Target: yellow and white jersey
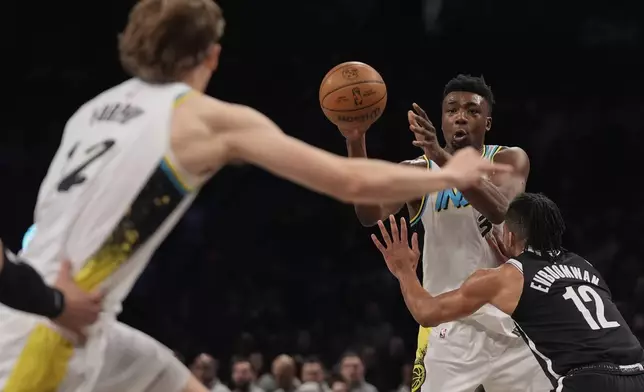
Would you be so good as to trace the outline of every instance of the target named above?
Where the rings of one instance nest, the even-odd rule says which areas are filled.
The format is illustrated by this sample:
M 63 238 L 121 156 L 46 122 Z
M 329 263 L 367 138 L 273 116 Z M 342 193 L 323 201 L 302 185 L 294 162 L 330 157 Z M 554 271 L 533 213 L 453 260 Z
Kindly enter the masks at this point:
M 60 146 L 41 186 L 35 211 L 35 223 L 38 229 L 22 256 L 43 275 L 48 284 L 54 282 L 62 259 L 72 260 L 78 284 L 89 291 L 99 287 L 107 291 L 106 310 L 116 313 L 152 254 L 183 214 L 195 197 L 194 189 L 202 182 L 177 172 L 170 146 L 171 119 L 174 106 L 192 90 L 185 84 L 151 85 L 135 79 L 131 79 L 101 94 L 85 104 L 73 115 L 66 125 Z
M 103 355 L 122 303 L 157 248 L 192 203 L 200 186 L 208 179 L 189 175 L 177 165 L 170 146 L 173 110 L 192 90 L 185 84 L 150 85 L 137 79 L 131 79 L 102 93 L 79 108 L 66 124 L 60 146 L 41 185 L 35 211 L 35 234 L 21 254 L 50 284 L 54 283 L 63 260 L 72 261 L 75 279 L 79 286 L 88 291 L 100 289 L 106 293 L 103 313 L 100 320 L 88 330 L 88 341 L 83 347 L 74 347 L 66 334 L 46 319 L 0 307 L 0 389 L 7 392 L 68 391 L 91 391 L 104 363 Z M 82 384 L 86 386 L 79 389 L 71 385 Z
M 185 84 L 151 85 L 136 79 L 131 79 L 99 95 L 82 106 L 66 124 L 61 143 L 41 186 L 35 211 L 36 233 L 21 254 L 50 284 L 54 283 L 63 259 L 71 260 L 78 286 L 90 291 L 100 289 L 106 292 L 105 311 L 100 320 L 113 320 L 121 309 L 121 303 L 128 294 L 155 250 L 175 225 L 195 198 L 198 189 L 207 178 L 190 177 L 176 165 L 170 146 L 171 123 L 174 107 L 192 90 Z M 74 350 L 64 334 L 46 319 L 0 307 L 0 390 L 10 391 L 53 390 L 66 374 L 64 369 Z M 88 352 L 100 352 L 89 348 L 105 343 L 101 333 L 103 322 L 99 322 L 89 330 Z M 44 366 L 37 358 L 46 358 Z
M 466 278 L 478 269 L 498 267 L 498 262 L 485 238 L 495 227 L 491 222 L 471 206 L 458 189 L 446 189 L 423 197 L 419 213 L 411 219 L 412 226 L 422 221 L 425 231 L 422 265 L 423 270 L 423 286 L 431 295 L 436 295 L 459 288 Z M 470 317 L 484 326 L 498 333 L 511 334 L 514 327 L 512 319 L 491 305 L 486 305 Z M 505 147 L 492 145 L 485 145 L 482 157 L 490 160 Z M 441 170 L 438 165 L 424 156 L 429 170 Z

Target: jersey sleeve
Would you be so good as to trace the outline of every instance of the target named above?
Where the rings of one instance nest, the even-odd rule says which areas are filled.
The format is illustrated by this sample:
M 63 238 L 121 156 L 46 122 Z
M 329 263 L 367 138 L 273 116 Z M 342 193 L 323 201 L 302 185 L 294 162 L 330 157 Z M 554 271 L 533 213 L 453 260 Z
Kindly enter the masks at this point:
M 523 274 L 523 266 L 521 262 L 515 259 L 510 259 L 505 263 L 508 264 L 509 264 L 515 267 L 516 268 Z

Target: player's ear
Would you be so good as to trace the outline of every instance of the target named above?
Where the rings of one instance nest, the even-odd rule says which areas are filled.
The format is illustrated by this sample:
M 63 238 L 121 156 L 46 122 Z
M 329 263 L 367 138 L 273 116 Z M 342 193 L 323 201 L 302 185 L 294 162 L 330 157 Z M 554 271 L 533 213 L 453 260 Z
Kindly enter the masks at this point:
M 222 49 L 221 45 L 217 43 L 212 45 L 209 49 L 208 54 L 204 62 L 207 68 L 214 72 L 218 68 L 220 55 Z
M 490 116 L 489 115 L 486 119 L 486 127 L 485 125 L 486 132 L 489 131 L 490 131 L 492 124 L 492 117 Z

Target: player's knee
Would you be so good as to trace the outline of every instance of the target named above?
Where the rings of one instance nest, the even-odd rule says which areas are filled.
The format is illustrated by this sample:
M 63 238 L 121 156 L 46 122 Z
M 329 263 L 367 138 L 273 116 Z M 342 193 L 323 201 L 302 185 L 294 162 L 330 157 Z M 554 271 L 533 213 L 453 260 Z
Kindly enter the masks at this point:
M 186 385 L 182 391 L 183 392 L 209 392 L 207 388 L 202 384 L 192 375 L 191 374 Z

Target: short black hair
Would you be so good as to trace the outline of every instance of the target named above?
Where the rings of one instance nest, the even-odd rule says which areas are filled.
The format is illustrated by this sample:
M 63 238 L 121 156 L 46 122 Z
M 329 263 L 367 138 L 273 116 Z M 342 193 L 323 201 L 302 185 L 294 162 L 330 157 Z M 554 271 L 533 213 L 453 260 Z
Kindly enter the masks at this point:
M 251 365 L 251 368 L 253 368 L 252 365 L 251 361 L 247 357 L 243 356 L 234 356 L 231 358 L 231 362 L 232 366 L 234 366 L 241 363 L 247 363 Z M 253 369 L 251 370 L 255 371 L 255 369 Z
M 468 92 L 480 95 L 482 97 L 487 101 L 489 109 L 491 115 L 493 106 L 495 103 L 493 93 L 490 86 L 486 84 L 483 76 L 478 77 L 470 76 L 472 75 L 459 74 L 448 82 L 445 86 L 443 94 L 443 99 L 449 94 L 453 92 Z
M 559 208 L 554 202 L 543 194 L 531 193 L 524 193 L 517 196 L 510 204 L 506 214 L 505 221 L 510 231 L 516 235 L 521 239 L 526 241 L 526 245 L 539 252 L 544 256 L 550 259 L 554 259 L 553 251 L 563 251 L 562 240 L 565 229 L 565 223 Z
M 303 364 L 315 364 L 317 363 L 322 364 L 322 361 L 316 356 L 308 356 L 303 360 Z
M 348 350 L 342 354 L 340 358 L 340 362 L 341 362 L 345 359 L 351 357 L 356 357 L 362 360 L 361 356 L 356 352 L 358 351 Z

